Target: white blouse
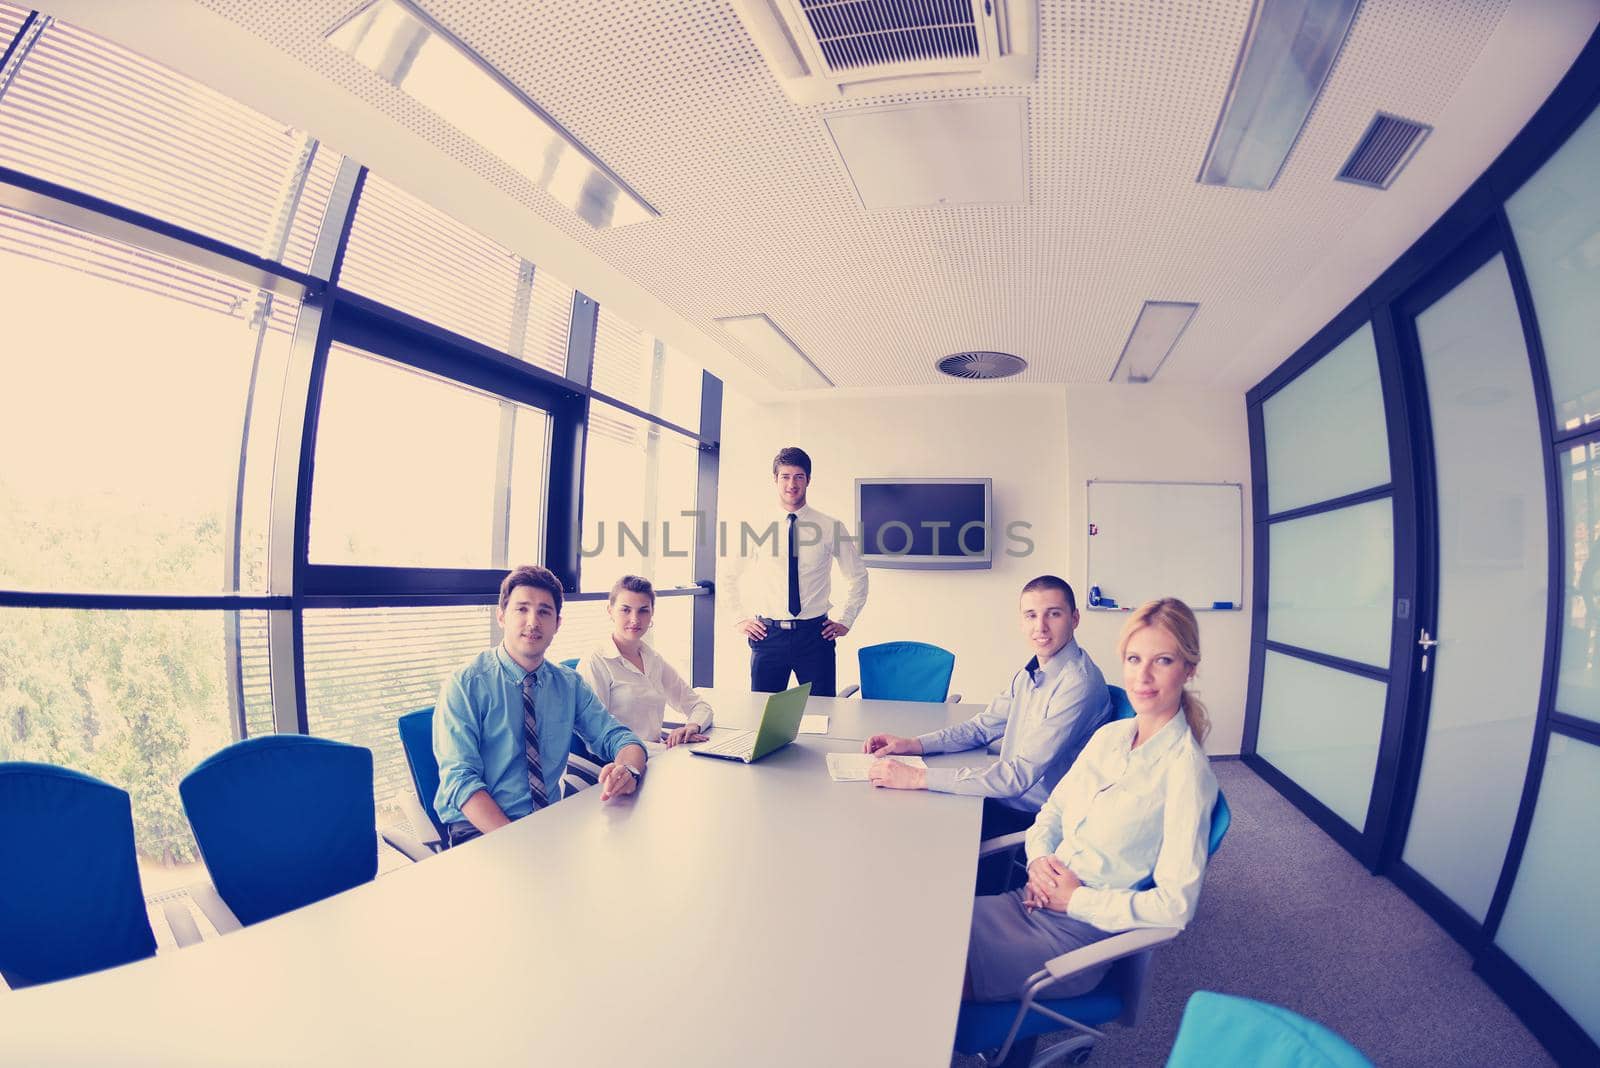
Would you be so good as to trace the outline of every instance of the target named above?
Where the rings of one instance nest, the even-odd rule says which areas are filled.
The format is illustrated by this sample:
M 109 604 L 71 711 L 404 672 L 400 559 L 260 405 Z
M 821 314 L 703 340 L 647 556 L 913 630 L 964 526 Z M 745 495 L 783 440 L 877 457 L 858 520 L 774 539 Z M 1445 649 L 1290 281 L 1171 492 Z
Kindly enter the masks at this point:
M 669 704 L 685 717 L 685 722 L 696 724 L 703 729 L 712 726 L 713 712 L 711 707 L 649 644 L 641 644 L 640 650 L 644 671 L 640 671 L 619 652 L 612 638 L 608 635 L 582 660 L 579 671 L 613 717 L 649 744 L 660 740 L 665 707 Z
M 1208 856 L 1211 812 L 1219 789 L 1210 763 L 1181 712 L 1135 750 L 1137 719 L 1118 720 L 1099 728 L 1052 792 L 1025 838 L 1028 863 L 1053 852 L 1083 884 L 1071 894 L 1067 915 L 1110 932 L 1158 926 L 1184 927 L 1193 917 Z M 1152 876 L 1155 886 L 1145 891 L 1132 888 Z

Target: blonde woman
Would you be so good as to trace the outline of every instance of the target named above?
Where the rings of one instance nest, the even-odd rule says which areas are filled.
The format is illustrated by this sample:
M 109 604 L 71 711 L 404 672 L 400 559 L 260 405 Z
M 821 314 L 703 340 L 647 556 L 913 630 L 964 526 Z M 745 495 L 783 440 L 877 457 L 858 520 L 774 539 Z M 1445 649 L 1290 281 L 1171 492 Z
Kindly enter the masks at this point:
M 713 709 L 658 652 L 642 641 L 652 625 L 656 596 L 652 583 L 640 576 L 625 575 L 613 585 L 608 598 L 607 610 L 614 628 L 579 665 L 582 674 L 611 715 L 653 746 L 660 743 L 669 748 L 685 742 L 703 741 L 713 721 Z M 684 717 L 684 725 L 663 734 L 664 710 L 669 704 Z
M 1016 1000 L 1027 978 L 1048 959 L 1119 932 L 1140 927 L 1185 927 L 1193 917 L 1207 860 L 1210 816 L 1219 788 L 1201 744 L 1210 727 L 1203 704 L 1186 687 L 1201 660 L 1195 615 L 1183 602 L 1169 598 L 1146 603 L 1131 616 L 1118 641 L 1123 683 L 1137 716 L 1101 726 L 1050 795 L 1027 834 L 1028 882 L 1024 889 L 976 899 L 969 943 L 966 999 L 980 1001 Z M 1105 974 L 1104 966 L 1052 986 L 1051 997 L 1073 996 L 1091 990 Z M 1153 877 L 1152 889 L 1133 889 Z

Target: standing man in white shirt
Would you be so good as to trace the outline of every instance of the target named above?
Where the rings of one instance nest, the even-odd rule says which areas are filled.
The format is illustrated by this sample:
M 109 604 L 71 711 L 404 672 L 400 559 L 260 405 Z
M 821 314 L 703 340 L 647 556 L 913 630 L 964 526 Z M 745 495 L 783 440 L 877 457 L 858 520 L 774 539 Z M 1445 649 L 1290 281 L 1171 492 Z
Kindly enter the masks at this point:
M 791 672 L 799 683 L 811 682 L 813 696 L 836 696 L 836 640 L 850 630 L 866 602 L 868 578 L 857 541 L 834 519 L 806 503 L 812 468 L 810 456 L 795 446 L 778 451 L 772 465 L 779 507 L 775 526 L 756 533 L 764 541 L 769 532 L 777 535 L 769 551 L 758 541 L 756 554 L 747 558 L 729 585 L 728 611 L 751 647 L 751 687 L 753 692 L 780 692 L 788 687 Z M 845 599 L 835 618 L 830 618 L 831 571 L 836 560 L 846 587 Z

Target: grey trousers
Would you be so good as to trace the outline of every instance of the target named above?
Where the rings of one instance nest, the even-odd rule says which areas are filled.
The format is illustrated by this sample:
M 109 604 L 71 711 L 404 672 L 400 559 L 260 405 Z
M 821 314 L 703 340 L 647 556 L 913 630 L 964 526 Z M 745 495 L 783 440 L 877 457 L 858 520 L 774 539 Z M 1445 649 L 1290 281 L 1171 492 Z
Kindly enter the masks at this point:
M 1006 893 L 975 898 L 967 964 L 973 1001 L 1019 1001 L 1028 976 L 1042 968 L 1046 960 L 1103 939 L 1113 934 L 1050 909 L 1024 909 L 1021 889 Z M 1098 984 L 1109 968 L 1107 964 L 1054 984 L 1046 993 L 1053 998 L 1074 996 L 1088 992 Z

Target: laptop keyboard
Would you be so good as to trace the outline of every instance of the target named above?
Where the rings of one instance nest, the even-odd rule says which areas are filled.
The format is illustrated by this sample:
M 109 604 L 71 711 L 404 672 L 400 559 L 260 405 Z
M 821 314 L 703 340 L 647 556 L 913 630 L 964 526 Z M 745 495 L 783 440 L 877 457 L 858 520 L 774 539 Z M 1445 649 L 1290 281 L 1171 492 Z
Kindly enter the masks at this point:
M 730 734 L 724 738 L 696 745 L 698 750 L 732 756 L 750 755 L 753 751 L 756 733 L 748 731 Z

